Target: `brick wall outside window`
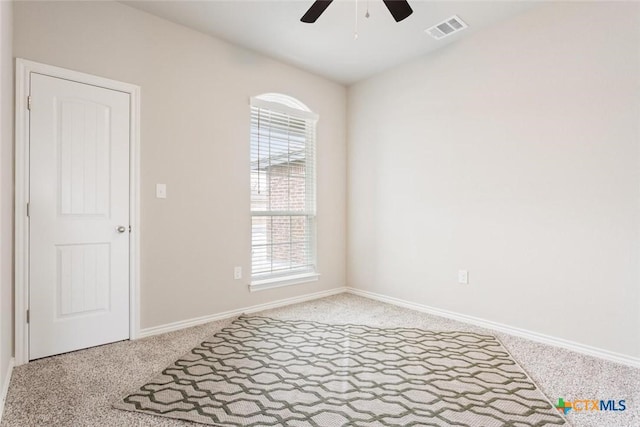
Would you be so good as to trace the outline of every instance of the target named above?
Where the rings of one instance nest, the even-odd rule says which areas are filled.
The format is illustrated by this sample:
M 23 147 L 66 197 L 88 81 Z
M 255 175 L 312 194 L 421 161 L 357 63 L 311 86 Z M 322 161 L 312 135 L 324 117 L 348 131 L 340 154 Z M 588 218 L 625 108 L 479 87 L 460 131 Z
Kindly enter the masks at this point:
M 306 240 L 308 239 L 306 217 L 302 216 L 274 216 L 267 224 L 267 242 L 274 244 L 271 255 L 275 263 L 286 263 L 290 261 L 294 264 L 306 264 Z M 271 210 L 296 211 L 305 212 L 305 165 L 303 160 L 293 163 L 273 166 L 268 169 L 269 180 L 268 185 L 271 197 Z

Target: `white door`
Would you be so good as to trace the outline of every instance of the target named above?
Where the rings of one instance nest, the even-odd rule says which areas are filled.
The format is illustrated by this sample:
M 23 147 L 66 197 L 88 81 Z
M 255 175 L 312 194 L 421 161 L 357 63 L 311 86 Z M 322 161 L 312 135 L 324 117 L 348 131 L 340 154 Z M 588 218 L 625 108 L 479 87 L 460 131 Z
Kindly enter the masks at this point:
M 30 188 L 29 205 L 30 237 L 29 360 L 130 338 L 129 336 L 129 94 L 40 74 L 32 73 L 30 83 L 31 104 L 30 115 Z

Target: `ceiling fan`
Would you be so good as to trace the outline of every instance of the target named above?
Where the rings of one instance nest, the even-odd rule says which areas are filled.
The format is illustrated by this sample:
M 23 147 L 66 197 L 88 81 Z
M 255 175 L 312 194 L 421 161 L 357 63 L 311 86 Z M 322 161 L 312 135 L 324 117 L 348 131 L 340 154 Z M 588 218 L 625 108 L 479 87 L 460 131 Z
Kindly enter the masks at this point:
M 398 22 L 402 21 L 414 12 L 406 0 L 382 0 L 397 23 Z M 301 19 L 302 22 L 307 23 L 314 23 L 334 0 L 316 0 Z

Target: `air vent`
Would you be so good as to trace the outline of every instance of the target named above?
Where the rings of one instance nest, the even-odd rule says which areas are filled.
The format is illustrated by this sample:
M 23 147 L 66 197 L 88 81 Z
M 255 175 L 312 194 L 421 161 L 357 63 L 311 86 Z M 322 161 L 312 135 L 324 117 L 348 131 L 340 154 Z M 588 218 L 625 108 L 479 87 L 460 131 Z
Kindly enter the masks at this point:
M 458 16 L 455 15 L 429 28 L 425 31 L 435 39 L 439 40 L 458 32 L 468 27 Z

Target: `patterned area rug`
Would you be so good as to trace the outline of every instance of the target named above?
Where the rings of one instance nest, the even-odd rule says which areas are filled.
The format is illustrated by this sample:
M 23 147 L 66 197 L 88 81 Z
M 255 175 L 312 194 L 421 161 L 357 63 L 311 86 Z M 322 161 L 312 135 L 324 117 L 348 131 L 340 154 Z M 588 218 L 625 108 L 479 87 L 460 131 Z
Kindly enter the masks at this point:
M 221 426 L 468 426 L 473 427 L 566 425 L 564 420 L 494 336 L 463 332 L 434 332 L 404 328 L 384 329 L 353 325 L 331 325 L 305 321 L 285 321 L 253 316 L 242 316 L 169 367 L 157 377 L 115 404 L 116 408 Z

